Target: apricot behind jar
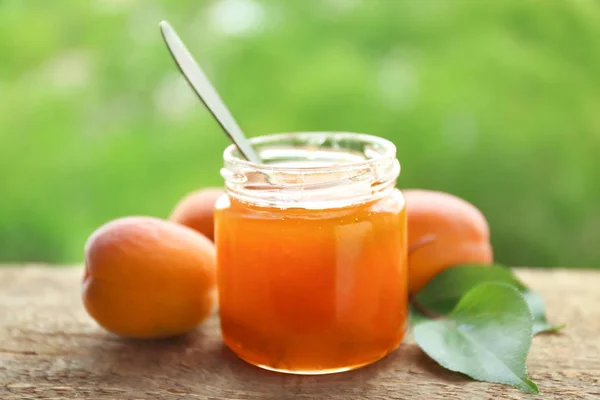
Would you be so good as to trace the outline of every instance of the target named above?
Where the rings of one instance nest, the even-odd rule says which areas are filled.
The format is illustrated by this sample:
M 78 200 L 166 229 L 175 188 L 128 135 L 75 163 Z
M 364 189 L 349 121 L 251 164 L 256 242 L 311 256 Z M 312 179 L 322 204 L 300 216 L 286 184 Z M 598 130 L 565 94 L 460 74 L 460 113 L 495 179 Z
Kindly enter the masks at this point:
M 188 194 L 178 202 L 169 218 L 172 221 L 189 227 L 201 233 L 214 242 L 214 211 L 216 200 L 225 192 L 221 189 L 217 188 L 206 188 L 192 192 Z
M 407 206 L 408 226 L 408 243 L 409 249 L 414 249 L 409 256 L 409 294 L 415 294 L 420 290 L 435 276 L 447 268 L 459 264 L 490 264 L 493 260 L 493 251 L 490 243 L 488 223 L 484 216 L 475 206 L 464 200 L 446 193 L 433 191 L 412 189 L 403 191 Z
M 211 313 L 216 303 L 215 249 L 211 241 L 189 228 L 151 217 L 127 217 L 110 222 L 96 230 L 87 241 L 85 249 L 85 262 L 86 266 L 83 284 L 83 301 L 88 312 L 103 328 L 122 336 L 136 338 L 162 338 L 184 333 L 195 327 Z

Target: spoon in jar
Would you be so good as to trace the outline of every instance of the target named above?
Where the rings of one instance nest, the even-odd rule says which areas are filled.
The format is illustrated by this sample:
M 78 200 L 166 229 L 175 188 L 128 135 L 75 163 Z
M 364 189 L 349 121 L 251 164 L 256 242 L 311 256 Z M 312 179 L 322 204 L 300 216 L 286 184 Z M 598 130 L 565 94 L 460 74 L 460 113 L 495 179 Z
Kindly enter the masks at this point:
M 245 136 L 243 132 L 209 80 L 189 52 L 186 47 L 177 34 L 167 21 L 162 21 L 159 25 L 162 35 L 171 55 L 181 72 L 202 102 L 216 120 L 232 142 L 236 145 L 243 157 L 252 163 L 260 164 L 260 159 Z

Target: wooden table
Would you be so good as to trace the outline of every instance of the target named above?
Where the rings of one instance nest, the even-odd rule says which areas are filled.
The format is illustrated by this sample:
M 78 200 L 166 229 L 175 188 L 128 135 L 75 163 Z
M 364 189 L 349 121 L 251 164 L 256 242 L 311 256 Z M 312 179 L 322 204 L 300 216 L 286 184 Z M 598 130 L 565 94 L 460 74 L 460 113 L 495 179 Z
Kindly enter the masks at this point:
M 221 342 L 217 316 L 213 316 L 194 332 L 184 337 L 162 341 L 135 341 L 121 339 L 104 331 L 86 314 L 80 299 L 81 268 L 52 268 L 38 266 L 0 267 L 0 399 L 326 399 L 382 399 L 506 399 L 537 398 L 506 386 L 471 381 L 460 375 L 446 371 L 425 356 L 409 336 L 398 350 L 379 362 L 352 372 L 322 376 L 297 376 L 273 373 L 251 366 L 236 358 Z M 542 399 L 600 399 L 600 271 L 568 270 L 535 270 L 519 269 L 519 276 L 546 299 L 550 321 L 568 323 L 563 333 L 540 335 L 535 338 L 527 363 L 531 377 L 539 384 Z

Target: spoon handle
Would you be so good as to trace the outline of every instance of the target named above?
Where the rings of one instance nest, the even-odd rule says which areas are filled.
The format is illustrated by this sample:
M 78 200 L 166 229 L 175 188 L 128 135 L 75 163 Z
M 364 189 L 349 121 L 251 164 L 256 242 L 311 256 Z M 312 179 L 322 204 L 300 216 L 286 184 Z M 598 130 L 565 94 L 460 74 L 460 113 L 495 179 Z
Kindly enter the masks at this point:
M 167 21 L 160 22 L 160 29 L 164 40 L 174 60 L 181 72 L 200 99 L 232 141 L 236 144 L 241 153 L 248 161 L 259 164 L 260 160 L 244 135 L 241 129 L 228 109 L 206 76 L 187 49 L 185 45 Z

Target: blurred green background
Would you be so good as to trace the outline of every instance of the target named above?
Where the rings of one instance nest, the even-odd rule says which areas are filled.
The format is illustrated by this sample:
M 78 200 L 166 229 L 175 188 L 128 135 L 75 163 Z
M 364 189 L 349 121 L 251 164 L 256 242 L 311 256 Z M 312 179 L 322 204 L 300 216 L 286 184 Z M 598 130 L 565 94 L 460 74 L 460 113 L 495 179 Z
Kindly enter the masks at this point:
M 196 56 L 247 133 L 252 136 L 282 131 L 337 130 L 368 132 L 394 140 L 403 166 L 400 186 L 429 188 L 451 192 L 476 204 L 489 218 L 497 260 L 511 265 L 596 267 L 600 265 L 600 157 L 600 1 L 464 0 L 258 0 L 168 1 L 102 0 L 88 1 L 0 0 L 0 262 L 80 263 L 85 239 L 99 225 L 119 216 L 145 214 L 166 217 L 183 194 L 199 187 L 220 184 L 221 155 L 227 141 L 179 75 L 162 42 L 157 25 L 162 18 L 170 21 Z

